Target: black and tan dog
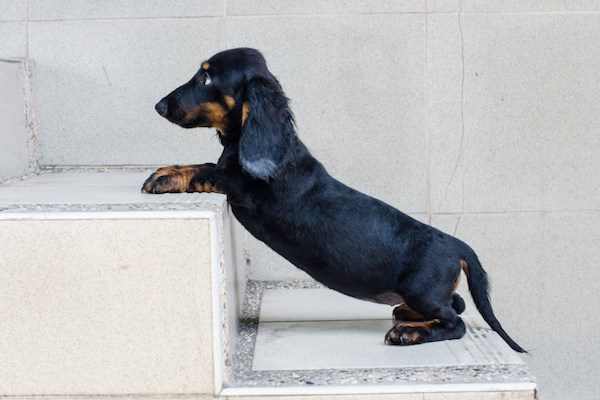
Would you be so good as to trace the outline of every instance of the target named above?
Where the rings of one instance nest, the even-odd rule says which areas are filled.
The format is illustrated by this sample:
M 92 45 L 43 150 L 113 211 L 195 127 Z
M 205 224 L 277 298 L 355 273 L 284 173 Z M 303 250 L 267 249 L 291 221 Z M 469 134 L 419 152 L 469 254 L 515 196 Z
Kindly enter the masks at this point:
M 279 82 L 268 70 L 263 56 L 257 50 L 242 48 L 218 53 L 204 63 L 193 78 L 156 104 L 157 113 L 183 128 L 216 127 L 224 150 L 217 163 L 161 167 L 145 181 L 142 191 L 149 193 L 182 192 L 217 192 L 226 194 L 233 213 L 250 233 L 324 285 L 352 297 L 395 306 L 394 315 L 398 321 L 386 334 L 385 343 L 403 345 L 461 338 L 465 333 L 465 326 L 459 315 L 464 309 L 464 300 L 455 292 L 461 270 L 465 273 L 475 304 L 485 320 L 515 351 L 524 352 L 506 333 L 494 315 L 489 301 L 487 277 L 472 249 L 458 239 L 417 221 L 388 205 L 346 186 L 330 176 L 322 165 L 310 153 L 296 135 L 293 116 Z

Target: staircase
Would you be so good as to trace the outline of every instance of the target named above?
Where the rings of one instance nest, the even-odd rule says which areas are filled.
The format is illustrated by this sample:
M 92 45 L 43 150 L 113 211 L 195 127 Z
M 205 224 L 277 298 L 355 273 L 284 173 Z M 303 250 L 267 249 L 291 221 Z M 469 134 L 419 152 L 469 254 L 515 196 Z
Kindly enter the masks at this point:
M 154 196 L 141 194 L 139 188 L 148 173 L 124 171 L 70 171 L 48 171 L 0 188 L 0 240 L 3 250 L 0 256 L 0 322 L 0 395 L 143 395 L 215 393 L 221 385 L 224 321 L 225 266 L 232 266 L 228 215 L 223 196 L 200 194 Z
M 3 130 L 0 151 L 0 348 L 0 397 L 11 398 L 46 396 L 87 398 L 92 396 L 179 399 L 247 398 L 308 399 L 534 399 L 536 384 L 521 358 L 484 324 L 470 303 L 464 313 L 469 333 L 460 340 L 409 347 L 384 346 L 382 337 L 391 324 L 391 308 L 355 300 L 329 290 L 312 281 L 246 281 L 243 243 L 222 195 L 200 193 L 153 195 L 139 193 L 141 185 L 153 168 L 93 167 L 39 167 L 36 161 L 35 130 L 29 85 L 30 66 L 29 62 L 0 62 L 0 81 L 6 84 L 0 103 Z

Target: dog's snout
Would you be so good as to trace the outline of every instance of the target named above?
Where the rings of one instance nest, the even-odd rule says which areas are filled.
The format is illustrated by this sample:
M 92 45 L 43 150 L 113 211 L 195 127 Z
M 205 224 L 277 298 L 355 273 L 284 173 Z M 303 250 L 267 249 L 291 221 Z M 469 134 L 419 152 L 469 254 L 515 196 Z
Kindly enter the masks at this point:
M 155 108 L 158 113 L 162 116 L 164 117 L 167 115 L 168 109 L 168 103 L 164 100 L 162 100 L 156 104 Z

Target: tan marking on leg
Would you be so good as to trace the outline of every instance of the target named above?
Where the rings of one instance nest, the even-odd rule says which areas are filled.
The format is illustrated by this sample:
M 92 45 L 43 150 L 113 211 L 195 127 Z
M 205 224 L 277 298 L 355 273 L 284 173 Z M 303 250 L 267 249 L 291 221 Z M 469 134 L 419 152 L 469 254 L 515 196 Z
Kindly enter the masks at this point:
M 198 167 L 194 165 L 181 166 L 177 165 L 171 165 L 159 169 L 152 175 L 152 180 L 149 185 L 156 183 L 159 179 L 163 178 L 159 186 L 161 192 L 167 191 L 184 192 L 188 189 L 191 179 L 197 171 Z M 152 191 L 148 189 L 145 191 Z
M 469 275 L 469 267 L 468 263 L 464 260 L 461 259 L 460 262 L 460 266 L 463 271 L 468 278 Z
M 396 319 L 406 321 L 417 321 L 422 320 L 425 318 L 420 314 L 408 307 L 407 303 L 402 303 L 394 309 L 393 314 Z
M 396 325 L 396 326 L 403 327 L 419 328 L 424 329 L 427 333 L 431 332 L 431 326 L 442 323 L 441 322 L 441 320 L 437 319 L 431 319 L 433 320 L 418 322 L 403 322 Z
M 201 183 L 193 183 L 188 191 L 193 192 L 215 193 L 224 193 L 218 189 L 214 186 L 207 182 L 203 182 Z

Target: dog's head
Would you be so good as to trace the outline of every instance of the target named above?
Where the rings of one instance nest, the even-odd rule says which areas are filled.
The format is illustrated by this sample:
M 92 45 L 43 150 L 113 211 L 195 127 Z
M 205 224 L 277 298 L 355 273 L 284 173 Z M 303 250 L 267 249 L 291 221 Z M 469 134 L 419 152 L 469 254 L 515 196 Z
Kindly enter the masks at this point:
M 264 57 L 257 50 L 246 48 L 238 48 L 219 53 L 202 63 L 200 68 L 190 81 L 175 90 L 160 101 L 155 107 L 158 113 L 170 121 L 185 128 L 202 127 L 213 127 L 217 129 L 223 143 L 238 146 L 240 164 L 247 172 L 256 177 L 265 180 L 273 177 L 290 156 L 295 135 L 293 116 L 288 106 L 288 101 L 277 80 L 268 69 Z

